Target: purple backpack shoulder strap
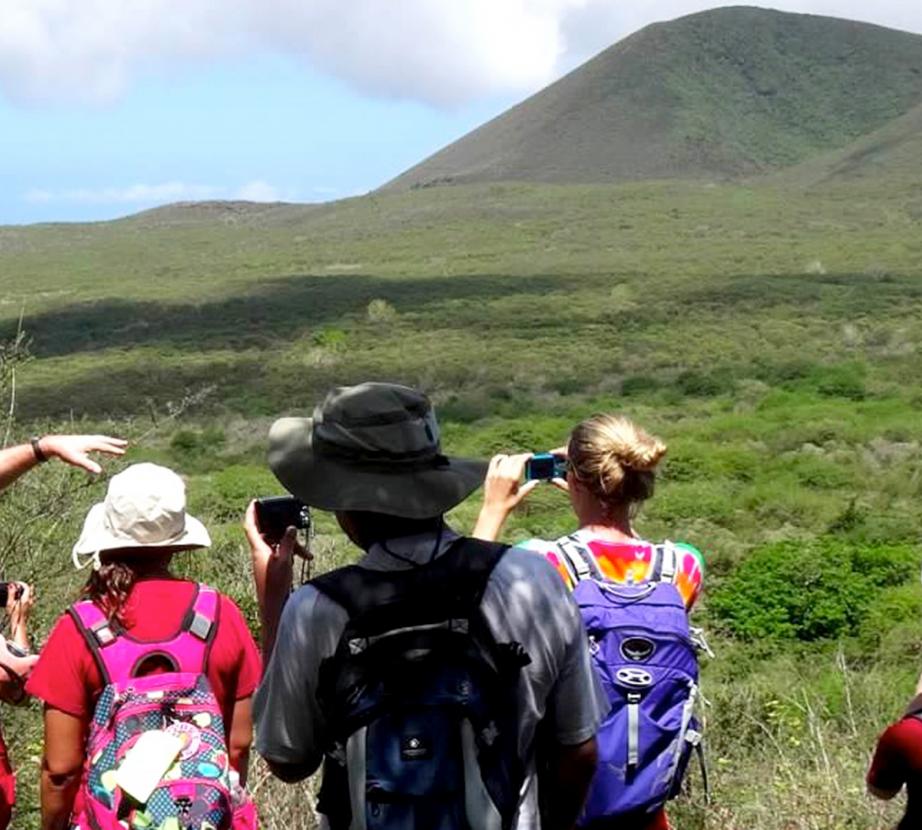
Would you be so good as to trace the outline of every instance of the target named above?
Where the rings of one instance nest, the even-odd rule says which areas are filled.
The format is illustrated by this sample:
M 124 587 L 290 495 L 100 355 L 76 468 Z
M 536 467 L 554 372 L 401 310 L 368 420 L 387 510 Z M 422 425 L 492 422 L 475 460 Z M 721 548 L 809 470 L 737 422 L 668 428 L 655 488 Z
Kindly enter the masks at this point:
M 74 604 L 69 611 L 93 656 L 105 684 L 125 681 L 137 674 L 143 663 L 149 659 L 159 658 L 168 662 L 176 672 L 205 673 L 219 622 L 220 602 L 218 592 L 206 585 L 198 585 L 193 601 L 185 615 L 179 630 L 166 640 L 144 641 L 133 638 L 116 623 L 110 621 L 92 601 L 85 600 Z

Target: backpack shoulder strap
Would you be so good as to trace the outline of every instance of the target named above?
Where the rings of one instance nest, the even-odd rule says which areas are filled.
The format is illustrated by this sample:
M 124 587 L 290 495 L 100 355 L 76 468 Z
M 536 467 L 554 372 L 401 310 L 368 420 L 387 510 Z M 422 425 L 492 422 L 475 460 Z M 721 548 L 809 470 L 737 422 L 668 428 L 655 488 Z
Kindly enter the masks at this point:
M 365 570 L 356 565 L 347 565 L 312 578 L 308 584 L 344 608 L 350 618 L 357 616 L 369 605 L 364 589 L 366 583 Z
M 565 562 L 575 585 L 584 580 L 589 579 L 605 581 L 592 554 L 578 539 L 574 533 L 557 540 L 557 546 L 564 555 Z
M 219 596 L 216 590 L 204 584 L 199 584 L 197 592 L 190 610 L 186 616 L 183 628 L 203 641 L 213 638 L 219 612 Z
M 922 693 L 914 697 L 903 714 L 903 718 L 915 717 L 916 718 L 922 719 Z
M 454 574 L 464 575 L 469 587 L 475 590 L 475 599 L 478 605 L 493 571 L 511 546 L 502 543 L 490 542 L 469 537 L 459 537 L 440 559 L 444 559 L 445 577 Z
M 674 583 L 678 572 L 678 554 L 675 546 L 669 539 L 664 542 L 653 546 L 654 561 L 652 571 L 652 581 Z
M 199 671 L 204 674 L 207 670 L 211 651 L 217 633 L 220 614 L 220 596 L 216 590 L 204 584 L 199 584 L 193 603 L 186 614 L 180 631 L 169 645 L 172 654 L 184 671 Z
M 110 621 L 92 601 L 81 601 L 70 607 L 69 611 L 91 652 L 105 684 L 126 680 L 134 676 L 148 658 L 160 657 L 173 664 L 175 670 L 193 673 L 205 673 L 218 625 L 220 607 L 219 596 L 215 590 L 205 585 L 198 585 L 193 599 L 176 634 L 164 640 L 148 642 L 134 639 L 116 623 Z
M 417 616 L 443 618 L 479 605 L 493 569 L 508 549 L 507 545 L 460 537 L 445 552 L 430 563 L 409 570 L 393 571 L 377 571 L 353 565 L 334 570 L 313 579 L 308 583 L 344 608 L 352 622 L 373 619 L 375 626 L 385 626 L 406 597 L 413 596 Z
M 119 634 L 118 628 L 112 624 L 99 608 L 91 600 L 84 600 L 73 604 L 68 611 L 91 653 L 105 685 L 111 683 L 122 674 L 120 655 L 104 654 L 104 650 L 111 647 L 118 642 Z

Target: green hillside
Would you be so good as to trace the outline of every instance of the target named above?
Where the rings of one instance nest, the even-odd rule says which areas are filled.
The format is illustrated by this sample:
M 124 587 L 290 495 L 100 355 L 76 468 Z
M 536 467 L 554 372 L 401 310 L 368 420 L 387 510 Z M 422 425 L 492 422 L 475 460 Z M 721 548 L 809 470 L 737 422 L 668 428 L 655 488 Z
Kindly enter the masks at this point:
M 847 186 L 857 182 L 879 189 L 882 193 L 895 185 L 922 184 L 922 103 L 901 116 L 841 149 L 815 157 L 772 176 L 769 180 L 780 185 L 788 184 L 801 187 L 833 186 Z
M 395 189 L 450 183 L 509 180 L 543 182 L 599 183 L 658 178 L 727 179 L 791 165 L 822 152 L 839 148 L 899 117 L 922 100 L 922 36 L 834 18 L 786 13 L 750 7 L 727 7 L 654 24 L 622 40 L 560 80 L 397 177 L 386 187 Z
M 615 390 L 621 377 L 636 371 L 675 372 L 709 366 L 718 341 L 721 366 L 751 361 L 749 304 L 770 320 L 784 320 L 825 283 L 820 276 L 794 277 L 812 268 L 840 274 L 914 273 L 919 256 L 918 207 L 913 191 L 892 192 L 885 217 L 874 203 L 819 193 L 792 203 L 785 190 L 673 183 L 604 187 L 480 186 L 368 197 L 317 208 L 271 207 L 203 220 L 201 208 L 170 208 L 111 223 L 0 230 L 0 269 L 5 274 L 0 336 L 13 334 L 21 312 L 38 358 L 20 384 L 19 411 L 31 416 L 87 413 L 129 415 L 145 411 L 148 399 L 178 398 L 200 387 L 215 386 L 211 404 L 244 414 L 287 406 L 291 384 L 308 400 L 334 381 L 381 373 L 428 386 L 439 395 L 478 396 L 516 386 L 505 365 L 492 360 L 494 350 L 527 359 L 532 350 L 542 353 L 542 367 L 528 385 L 551 394 L 559 387 Z M 876 282 L 860 282 L 838 315 L 865 313 L 863 303 L 880 303 Z M 681 341 L 699 338 L 699 329 L 718 339 L 700 355 Z M 603 362 L 583 341 L 597 330 L 607 344 Z M 619 291 L 642 306 L 623 319 L 618 307 Z M 379 299 L 393 308 L 392 319 L 377 320 L 369 305 Z M 638 355 L 636 337 L 650 343 L 657 357 Z M 570 297 L 566 316 L 558 316 L 560 296 Z M 668 319 L 681 337 L 662 337 Z M 834 360 L 835 346 L 822 346 L 819 354 Z M 623 325 L 635 332 L 633 341 L 623 338 Z

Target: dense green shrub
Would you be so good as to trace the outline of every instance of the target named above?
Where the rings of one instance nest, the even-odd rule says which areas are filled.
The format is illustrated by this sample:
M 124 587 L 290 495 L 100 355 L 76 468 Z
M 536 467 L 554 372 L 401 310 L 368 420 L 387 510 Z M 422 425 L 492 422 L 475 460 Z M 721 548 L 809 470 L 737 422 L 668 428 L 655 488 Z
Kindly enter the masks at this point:
M 657 378 L 646 375 L 635 375 L 624 378 L 621 384 L 621 389 L 622 395 L 626 397 L 641 396 L 648 394 L 655 391 L 661 387 L 661 383 Z
M 218 522 L 229 522 L 236 526 L 242 520 L 244 512 L 250 500 L 260 496 L 281 495 L 284 491 L 265 466 L 239 465 L 235 464 L 226 466 L 213 473 L 198 478 L 194 488 L 190 488 L 189 497 L 190 509 L 211 517 Z
M 676 379 L 676 386 L 684 395 L 692 397 L 714 397 L 724 394 L 729 394 L 733 392 L 735 385 L 731 374 L 723 370 L 708 372 L 690 371 L 681 372 Z
M 185 457 L 216 452 L 223 448 L 226 442 L 224 431 L 217 427 L 208 427 L 201 431 L 188 429 L 179 430 L 173 436 L 170 442 L 170 449 L 181 457 Z
M 753 551 L 711 595 L 708 607 L 716 619 L 734 634 L 746 640 L 797 640 L 810 641 L 856 634 L 883 589 L 903 584 L 914 576 L 917 568 L 917 554 L 910 546 L 856 546 L 848 542 L 827 537 L 813 541 L 777 543 Z
M 753 373 L 756 378 L 772 386 L 785 386 L 809 376 L 816 369 L 815 364 L 805 360 L 795 360 L 774 362 L 761 357 L 755 364 Z
M 338 328 L 323 328 L 314 332 L 312 336 L 313 342 L 318 346 L 333 351 L 341 351 L 346 348 L 347 336 L 346 332 Z
M 815 384 L 818 392 L 825 397 L 838 397 L 856 401 L 863 400 L 866 396 L 864 367 L 859 364 L 850 364 L 848 365 L 823 367 L 816 370 L 809 379 Z
M 859 630 L 859 640 L 866 651 L 876 648 L 898 628 L 908 624 L 910 628 L 915 628 L 915 639 L 918 643 L 922 634 L 922 587 L 916 581 L 889 587 L 882 590 L 869 605 Z

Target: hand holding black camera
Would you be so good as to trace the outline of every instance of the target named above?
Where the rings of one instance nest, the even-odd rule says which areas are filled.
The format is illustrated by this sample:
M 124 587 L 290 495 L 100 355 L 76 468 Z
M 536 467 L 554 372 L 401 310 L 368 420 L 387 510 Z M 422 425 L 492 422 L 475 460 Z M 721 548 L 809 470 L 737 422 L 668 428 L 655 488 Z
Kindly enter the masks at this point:
M 298 499 L 291 496 L 281 496 L 277 497 L 263 497 L 255 500 L 255 519 L 260 532 L 265 540 L 270 544 L 275 545 L 279 544 L 288 529 L 292 527 L 298 530 L 309 531 L 311 526 L 311 518 L 308 506 Z
M 243 526 L 251 553 L 256 591 L 263 627 L 263 645 L 265 660 L 271 652 L 276 629 L 284 604 L 292 588 L 294 557 L 299 556 L 305 561 L 312 559 L 311 553 L 297 539 L 298 530 L 309 531 L 311 526 L 310 514 L 306 505 L 291 496 L 255 499 L 247 508 Z
M 28 619 L 35 601 L 34 591 L 31 586 L 23 582 L 6 582 L 0 584 L 0 603 L 5 609 L 9 618 L 10 628 L 10 635 L 6 643 L 8 651 L 16 657 L 27 657 L 31 652 L 27 628 Z
M 18 601 L 22 596 L 24 592 L 28 587 L 25 583 L 17 582 L 2 582 L 0 585 L 0 606 L 9 610 L 11 601 Z

